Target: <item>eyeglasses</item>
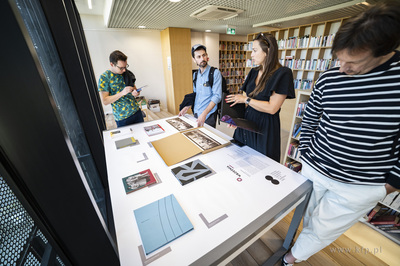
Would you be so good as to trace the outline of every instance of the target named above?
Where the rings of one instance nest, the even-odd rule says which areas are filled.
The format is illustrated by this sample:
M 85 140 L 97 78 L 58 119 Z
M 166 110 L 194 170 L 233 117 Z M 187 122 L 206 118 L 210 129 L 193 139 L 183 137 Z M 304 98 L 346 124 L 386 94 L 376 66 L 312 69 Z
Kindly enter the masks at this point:
M 127 69 L 129 66 L 129 64 L 127 64 L 126 67 L 120 67 L 116 65 L 114 65 L 122 71 L 125 70 L 127 70 Z
M 266 43 L 268 47 L 270 47 L 270 43 L 266 36 L 261 32 L 256 36 L 255 40 L 263 39 L 262 40 Z
M 280 182 L 272 177 L 273 176 L 268 175 L 264 177 L 267 179 L 266 180 L 272 181 L 271 182 L 272 184 L 277 185 L 280 183 Z

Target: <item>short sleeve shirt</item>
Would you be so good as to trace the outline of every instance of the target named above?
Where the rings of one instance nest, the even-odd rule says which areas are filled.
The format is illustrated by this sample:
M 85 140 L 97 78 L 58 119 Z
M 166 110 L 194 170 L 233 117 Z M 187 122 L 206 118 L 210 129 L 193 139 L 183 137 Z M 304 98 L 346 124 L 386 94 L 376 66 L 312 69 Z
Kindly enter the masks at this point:
M 139 106 L 134 96 L 130 92 L 111 104 L 115 120 L 120 121 L 125 119 L 131 116 L 139 110 Z M 117 94 L 125 88 L 125 82 L 123 76 L 119 74 L 116 74 L 109 70 L 105 71 L 100 77 L 98 85 L 98 92 L 109 92 L 110 96 Z

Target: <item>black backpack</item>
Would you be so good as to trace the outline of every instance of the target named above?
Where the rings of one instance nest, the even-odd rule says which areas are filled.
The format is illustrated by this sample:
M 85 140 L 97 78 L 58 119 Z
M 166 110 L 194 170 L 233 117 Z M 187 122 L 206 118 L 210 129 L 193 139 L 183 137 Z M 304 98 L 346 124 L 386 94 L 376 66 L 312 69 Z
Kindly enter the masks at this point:
M 229 92 L 227 88 L 226 80 L 222 74 L 221 72 L 221 81 L 222 93 L 221 95 L 225 94 L 223 93 L 229 94 Z M 216 68 L 215 67 L 211 67 L 209 72 L 208 81 L 212 89 L 214 78 L 214 72 Z M 217 110 L 217 114 L 219 119 L 221 118 L 221 109 L 222 101 L 225 99 L 220 99 L 222 100 L 218 103 Z M 194 87 L 196 87 L 196 84 L 198 72 L 197 70 L 194 74 L 193 83 Z M 219 122 L 219 120 L 217 121 Z

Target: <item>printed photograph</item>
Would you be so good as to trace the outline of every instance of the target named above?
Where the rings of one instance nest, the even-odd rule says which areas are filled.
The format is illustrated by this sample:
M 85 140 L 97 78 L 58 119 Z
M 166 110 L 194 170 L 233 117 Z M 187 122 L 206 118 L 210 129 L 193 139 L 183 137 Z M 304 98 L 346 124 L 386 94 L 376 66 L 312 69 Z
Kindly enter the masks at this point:
M 201 148 L 201 149 L 206 150 L 219 146 L 221 144 L 207 135 L 199 129 L 198 129 L 196 130 L 195 130 L 183 133 L 183 134 Z
M 169 119 L 165 121 L 167 122 L 179 131 L 187 130 L 188 129 L 193 128 L 193 126 L 179 118 L 178 116 L 177 118 Z

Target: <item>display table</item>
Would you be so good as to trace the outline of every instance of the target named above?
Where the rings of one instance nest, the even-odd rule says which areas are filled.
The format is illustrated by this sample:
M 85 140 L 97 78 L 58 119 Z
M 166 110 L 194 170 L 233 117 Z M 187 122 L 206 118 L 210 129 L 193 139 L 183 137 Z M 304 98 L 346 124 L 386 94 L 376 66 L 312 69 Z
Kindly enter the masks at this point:
M 233 144 L 205 154 L 197 155 L 175 165 L 168 167 L 150 142 L 179 132 L 167 122 L 168 118 L 119 128 L 120 133 L 111 135 L 116 130 L 104 131 L 104 139 L 109 185 L 119 253 L 121 265 L 225 265 L 244 250 L 296 207 L 296 210 L 282 248 L 267 261 L 265 265 L 273 265 L 289 247 L 301 219 L 312 188 L 312 183 L 302 176 L 246 146 L 240 147 Z M 143 253 L 141 240 L 133 211 L 170 194 L 174 195 L 193 225 L 195 229 L 146 256 Z M 214 174 L 182 186 L 170 169 L 197 159 L 213 170 Z M 162 181 L 126 195 L 121 178 L 149 169 Z M 139 143 L 133 146 L 117 149 L 114 141 L 133 136 Z M 158 123 L 166 132 L 149 137 L 142 128 Z M 231 138 L 216 130 L 206 126 L 211 131 L 226 139 Z M 185 120 L 195 126 L 195 118 L 186 115 Z

